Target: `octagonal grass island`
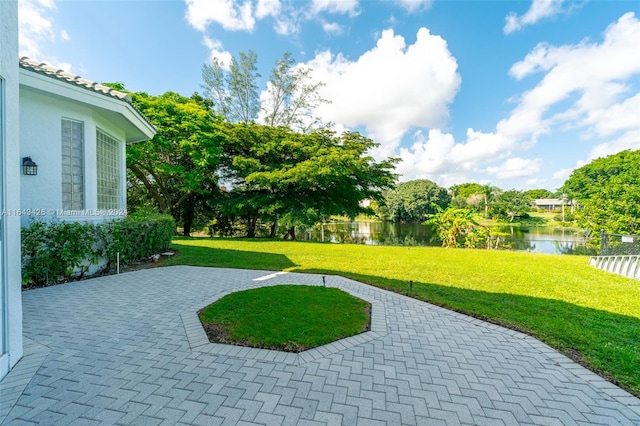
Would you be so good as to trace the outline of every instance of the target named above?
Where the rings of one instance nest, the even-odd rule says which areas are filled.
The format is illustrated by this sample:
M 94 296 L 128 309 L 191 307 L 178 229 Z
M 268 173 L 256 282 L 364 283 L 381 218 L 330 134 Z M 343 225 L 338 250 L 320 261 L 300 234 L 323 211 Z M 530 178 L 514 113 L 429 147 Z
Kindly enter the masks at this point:
M 335 341 L 369 331 L 371 324 L 371 304 L 337 288 L 305 285 L 274 285 L 230 293 L 198 312 L 198 316 L 211 342 L 297 353 L 321 346 Z

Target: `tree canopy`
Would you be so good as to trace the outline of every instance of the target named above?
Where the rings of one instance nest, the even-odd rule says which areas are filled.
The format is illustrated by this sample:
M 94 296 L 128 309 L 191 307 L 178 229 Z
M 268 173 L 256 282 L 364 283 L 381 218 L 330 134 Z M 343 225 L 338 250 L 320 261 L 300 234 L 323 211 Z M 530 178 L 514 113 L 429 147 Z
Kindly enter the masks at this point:
M 575 215 L 578 226 L 590 230 L 596 235 L 600 229 L 610 233 L 629 234 L 635 234 L 640 232 L 640 172 L 640 150 L 626 150 L 615 154 L 594 160 L 590 163 L 573 171 L 562 188 L 570 198 L 577 199 L 580 206 Z
M 476 183 L 465 183 L 461 184 L 453 185 L 449 188 L 451 193 L 452 197 L 460 197 L 466 199 L 473 195 L 480 194 L 484 193 L 483 185 Z
M 452 199 L 446 189 L 429 180 L 423 179 L 418 179 L 398 184 L 395 189 L 385 191 L 384 196 L 384 206 L 380 210 L 387 215 L 393 220 L 399 222 L 420 222 L 424 221 L 432 214 L 436 212 L 438 206 L 442 208 L 446 207 Z
M 128 187 L 128 203 L 132 211 L 141 208 L 150 207 L 173 216 L 176 222 L 182 225 L 185 235 L 189 235 L 194 220 L 207 221 L 205 209 L 210 199 L 218 193 L 218 166 L 220 162 L 222 135 L 216 127 L 220 120 L 212 114 L 205 100 L 197 95 L 187 98 L 173 92 L 168 92 L 162 95 L 154 96 L 143 93 L 130 93 L 136 106 L 157 128 L 157 135 L 150 141 L 132 144 L 127 147 Z
M 289 52 L 285 52 L 282 58 L 278 60 L 272 71 L 267 87 L 266 95 L 262 105 L 262 111 L 264 118 L 264 124 L 271 126 L 285 126 L 303 133 L 322 127 L 320 119 L 311 115 L 313 108 L 329 101 L 319 96 L 319 90 L 324 84 L 319 82 L 313 82 L 311 76 L 311 69 L 295 65 L 295 60 Z
M 483 194 L 484 190 L 483 185 L 476 183 L 464 183 L 462 184 L 452 185 L 449 190 L 452 197 L 451 204 L 458 208 L 471 208 L 476 210 L 479 209 L 483 202 L 484 198 Z
M 203 85 L 207 99 L 211 100 L 213 111 L 231 123 L 248 123 L 256 120 L 273 127 L 284 126 L 303 133 L 325 127 L 318 117 L 311 116 L 314 108 L 328 101 L 320 96 L 319 91 L 323 84 L 312 80 L 310 68 L 297 66 L 295 60 L 289 52 L 285 52 L 273 68 L 265 90 L 262 95 L 259 91 L 258 81 L 261 76 L 257 71 L 257 54 L 252 51 L 239 53 L 239 59 L 233 58 L 228 69 L 215 57 L 210 64 L 204 64 L 202 69 Z
M 210 64 L 203 64 L 202 74 L 204 82 L 205 95 L 212 101 L 212 107 L 216 114 L 220 115 L 230 122 L 249 122 L 256 119 L 260 110 L 260 106 L 257 80 L 261 77 L 257 70 L 257 54 L 252 51 L 239 53 L 240 59 L 232 58 L 228 71 L 224 69 L 224 64 L 215 57 Z
M 490 211 L 492 216 L 499 219 L 507 219 L 511 222 L 517 217 L 528 217 L 531 209 L 531 200 L 524 192 L 516 190 L 508 190 L 497 196 L 491 205 Z
M 554 194 L 550 191 L 546 189 L 532 189 L 524 192 L 524 193 L 530 200 L 543 199 L 552 198 Z
M 392 187 L 396 178 L 393 172 L 395 159 L 377 162 L 366 153 L 378 145 L 356 132 L 346 132 L 339 136 L 330 131 L 321 131 L 305 134 L 295 132 L 285 127 L 274 127 L 248 123 L 224 124 L 225 131 L 223 150 L 222 176 L 231 187 L 222 213 L 241 219 L 245 223 L 247 236 L 255 236 L 258 220 L 271 223 L 271 236 L 277 235 L 278 223 L 286 224 L 290 238 L 295 238 L 295 225 L 312 225 L 318 221 L 331 215 L 342 215 L 353 217 L 366 210 L 360 203 L 366 199 L 380 199 L 382 190 Z

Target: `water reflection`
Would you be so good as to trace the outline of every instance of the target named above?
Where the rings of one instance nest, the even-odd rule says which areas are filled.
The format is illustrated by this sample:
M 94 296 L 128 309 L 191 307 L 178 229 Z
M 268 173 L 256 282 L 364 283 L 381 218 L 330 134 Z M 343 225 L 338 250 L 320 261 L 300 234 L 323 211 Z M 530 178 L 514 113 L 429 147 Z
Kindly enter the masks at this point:
M 543 227 L 526 227 L 509 226 L 497 228 L 502 232 L 507 233 L 506 241 L 510 243 L 514 250 L 553 254 L 595 254 L 595 251 L 591 252 L 586 246 L 585 236 L 583 232 L 565 228 Z
M 334 222 L 326 224 L 319 225 L 300 235 L 301 239 L 339 243 L 352 243 L 374 245 L 434 246 L 440 246 L 441 242 L 429 226 L 418 224 L 403 224 L 388 222 Z M 505 240 L 513 250 L 553 254 L 593 254 L 586 248 L 584 235 L 580 232 L 566 228 L 505 226 L 496 229 L 504 235 Z

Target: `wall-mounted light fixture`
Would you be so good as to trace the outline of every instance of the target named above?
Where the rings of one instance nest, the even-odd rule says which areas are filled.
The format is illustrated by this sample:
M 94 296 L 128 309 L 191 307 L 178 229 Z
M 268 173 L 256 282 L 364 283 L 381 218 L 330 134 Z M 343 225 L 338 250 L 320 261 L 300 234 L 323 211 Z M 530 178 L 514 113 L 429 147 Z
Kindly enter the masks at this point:
M 38 165 L 32 160 L 30 156 L 26 157 L 23 157 L 22 162 L 23 170 L 23 174 L 26 175 L 37 175 L 37 173 Z

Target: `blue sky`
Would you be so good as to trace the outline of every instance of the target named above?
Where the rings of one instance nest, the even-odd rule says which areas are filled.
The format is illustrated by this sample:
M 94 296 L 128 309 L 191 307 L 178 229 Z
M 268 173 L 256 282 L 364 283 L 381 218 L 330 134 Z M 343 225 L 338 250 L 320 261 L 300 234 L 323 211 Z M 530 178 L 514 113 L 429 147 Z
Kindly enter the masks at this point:
M 20 53 L 96 81 L 123 81 L 129 90 L 160 94 L 171 90 L 187 96 L 202 89 L 201 67 L 214 56 L 225 62 L 242 51 L 256 51 L 263 90 L 274 62 L 289 50 L 300 65 L 311 69 L 314 78 L 325 83 L 322 95 L 332 101 L 313 112 L 340 129 L 358 130 L 382 145 L 372 153 L 378 158 L 393 156 L 402 158 L 398 168 L 403 180 L 427 178 L 447 187 L 455 183 L 478 182 L 508 189 L 559 188 L 573 169 L 595 158 L 627 149 L 640 149 L 640 1 L 572 1 L 558 0 L 506 1 L 410 0 L 318 0 L 304 1 L 272 0 L 98 1 L 20 0 Z

